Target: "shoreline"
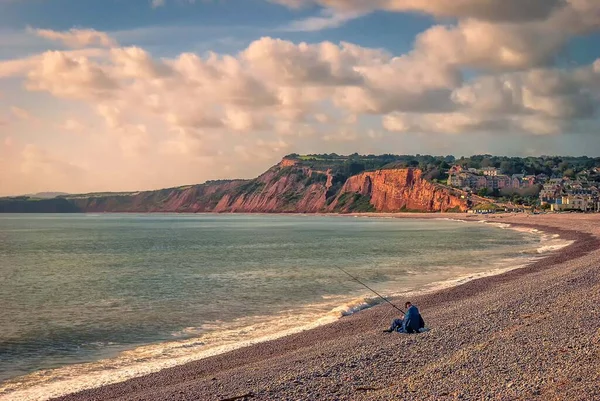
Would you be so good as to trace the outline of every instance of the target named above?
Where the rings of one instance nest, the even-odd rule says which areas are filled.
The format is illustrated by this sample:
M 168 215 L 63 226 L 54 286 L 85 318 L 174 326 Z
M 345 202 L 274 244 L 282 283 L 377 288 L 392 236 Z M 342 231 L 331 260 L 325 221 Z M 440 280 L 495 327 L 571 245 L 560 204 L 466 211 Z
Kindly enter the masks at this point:
M 366 347 L 367 338 L 385 342 L 408 343 L 427 346 L 426 338 L 444 336 L 444 321 L 445 313 L 440 314 L 436 309 L 455 309 L 457 304 L 473 300 L 493 291 L 497 287 L 528 279 L 543 272 L 557 270 L 557 266 L 567 264 L 589 254 L 597 254 L 600 243 L 596 232 L 574 231 L 560 224 L 548 225 L 548 217 L 502 216 L 485 216 L 484 220 L 494 223 L 507 223 L 560 235 L 562 239 L 575 240 L 572 244 L 524 267 L 496 275 L 476 279 L 456 286 L 415 297 L 413 301 L 420 307 L 429 326 L 433 326 L 432 332 L 417 336 L 383 337 L 377 324 L 389 311 L 379 305 L 317 328 L 232 351 L 123 382 L 68 395 L 57 399 L 65 400 L 142 398 L 147 399 L 164 399 L 174 395 L 179 399 L 220 399 L 252 393 L 259 399 L 276 399 L 288 396 L 305 399 L 376 399 L 389 392 L 393 385 L 386 387 L 387 376 L 373 377 L 367 381 L 371 389 L 355 390 L 359 387 L 352 379 L 339 381 L 345 375 L 358 374 L 361 359 L 368 357 L 370 353 L 364 351 L 348 352 L 358 346 Z M 379 213 L 372 217 L 423 218 L 423 215 L 383 215 Z M 322 381 L 335 385 L 335 392 L 316 385 Z M 425 214 L 426 218 L 457 218 L 456 213 L 450 216 Z M 444 397 L 443 392 L 434 392 L 425 397 Z M 402 357 L 402 352 L 390 350 L 393 358 Z M 385 365 L 385 356 L 375 350 L 381 363 Z M 467 216 L 466 221 L 483 220 L 478 216 Z M 319 366 L 330 366 L 324 377 Z M 321 361 L 321 365 L 314 365 L 313 357 Z M 358 360 L 353 363 L 338 363 L 345 360 Z M 428 370 L 426 362 L 419 370 Z M 378 348 L 377 342 L 369 346 Z M 589 217 L 584 220 L 599 220 Z
M 72 394 L 95 389 L 101 386 L 116 384 L 144 376 L 159 373 L 164 370 L 228 353 L 242 348 L 251 347 L 261 343 L 272 341 L 309 330 L 317 329 L 325 325 L 335 323 L 352 315 L 381 305 L 380 301 L 373 302 L 373 295 L 356 298 L 349 298 L 343 301 L 326 314 L 309 323 L 304 322 L 300 325 L 293 328 L 288 328 L 275 332 L 271 331 L 255 338 L 247 339 L 242 339 L 239 343 L 219 345 L 198 353 L 193 351 L 189 356 L 181 356 L 163 360 L 157 360 L 153 366 L 143 366 L 135 367 L 130 373 L 120 370 L 118 364 L 111 364 L 112 359 L 103 359 L 83 364 L 89 372 L 91 380 L 100 384 L 90 386 L 86 389 L 71 384 L 75 379 L 68 379 L 55 382 L 47 381 L 50 387 L 44 388 L 44 384 L 27 389 L 17 390 L 13 393 L 7 392 L 4 396 L 0 395 L 0 400 L 10 396 L 20 399 L 51 399 L 49 395 L 43 397 L 43 390 L 53 393 L 53 397 L 62 397 Z M 428 283 L 425 286 L 387 293 L 386 297 L 390 299 L 405 296 L 413 297 L 427 295 L 441 290 L 455 287 L 480 278 L 501 274 L 514 269 L 519 269 L 529 264 L 532 260 L 546 257 L 547 251 L 537 254 L 533 253 L 529 256 L 522 256 L 522 261 L 507 259 L 504 263 L 490 264 L 486 270 L 459 275 Z M 167 342 L 157 344 L 172 344 L 166 349 L 177 348 L 183 348 L 200 343 L 202 339 L 193 337 L 179 341 Z M 132 349 L 120 352 L 124 355 L 139 351 L 144 355 L 154 353 L 154 344 L 138 345 Z M 391 217 L 376 214 L 367 216 L 363 215 L 340 214 L 336 217 L 361 217 L 387 219 Z M 433 218 L 423 219 L 411 213 L 410 218 L 420 220 L 465 221 L 429 215 Z M 60 383 L 70 388 L 72 392 L 56 391 Z M 119 379 L 113 381 L 109 376 L 111 370 L 115 374 L 121 372 Z M 46 383 L 45 370 L 36 373 Z M 544 232 L 539 232 L 535 235 L 545 236 Z M 489 226 L 497 226 L 497 223 L 490 222 Z M 102 371 L 98 371 L 102 366 L 106 368 Z M 62 368 L 69 369 L 68 364 Z M 509 260 L 520 263 L 513 264 Z M 497 228 L 509 228 L 501 226 Z M 338 312 L 337 316 L 332 312 Z

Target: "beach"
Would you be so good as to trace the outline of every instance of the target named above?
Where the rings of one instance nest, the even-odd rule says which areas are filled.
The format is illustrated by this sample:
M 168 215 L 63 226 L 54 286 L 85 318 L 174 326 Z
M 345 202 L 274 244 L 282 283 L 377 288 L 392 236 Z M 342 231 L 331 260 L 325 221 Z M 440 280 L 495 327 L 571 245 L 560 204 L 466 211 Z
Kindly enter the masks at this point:
M 460 285 L 409 299 L 419 307 L 430 331 L 419 335 L 383 333 L 393 316 L 388 305 L 383 304 L 317 328 L 168 369 L 146 376 L 58 398 L 64 400 L 350 400 L 428 399 L 551 400 L 555 399 L 586 400 L 600 399 L 600 370 L 597 365 L 600 355 L 600 215 L 561 214 L 557 215 L 491 215 L 487 216 L 424 214 L 377 214 L 378 217 L 421 218 L 447 218 L 496 222 L 538 229 L 575 242 L 571 245 L 525 267 L 494 276 L 480 278 Z M 406 299 L 395 299 L 396 304 L 403 304 Z

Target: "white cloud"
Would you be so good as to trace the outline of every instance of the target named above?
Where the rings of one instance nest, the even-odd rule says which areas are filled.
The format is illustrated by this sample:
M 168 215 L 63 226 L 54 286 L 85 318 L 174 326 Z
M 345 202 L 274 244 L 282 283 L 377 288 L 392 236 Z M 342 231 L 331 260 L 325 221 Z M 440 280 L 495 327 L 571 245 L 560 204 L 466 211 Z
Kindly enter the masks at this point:
M 296 44 L 287 41 L 265 37 L 252 43 L 242 54 L 243 58 L 264 77 L 278 82 L 284 85 L 294 86 L 315 84 L 324 86 L 339 85 L 350 85 L 360 83 L 362 77 L 354 69 L 361 55 L 353 54 L 353 49 L 346 49 L 344 45 L 338 46 L 329 42 L 312 45 L 305 43 Z
M 39 67 L 42 60 L 46 57 L 46 52 L 29 57 L 0 61 L 0 79 L 3 79 L 26 76 L 31 71 L 35 68 Z M 71 58 L 79 58 L 81 57 L 97 59 L 104 58 L 107 54 L 105 49 L 81 49 L 79 50 L 61 51 L 60 53 L 65 56 Z
M 107 34 L 103 32 L 99 32 L 93 29 L 82 29 L 72 28 L 71 30 L 62 32 L 45 29 L 37 29 L 29 28 L 29 31 L 38 36 L 49 40 L 61 42 L 66 46 L 72 48 L 101 47 L 105 47 L 109 48 L 118 46 L 117 42 Z
M 81 99 L 95 99 L 109 96 L 118 88 L 118 84 L 101 65 L 86 57 L 72 57 L 63 52 L 51 51 L 43 54 L 28 75 L 27 88 L 33 91 L 46 91 L 58 97 Z
M 367 13 L 359 11 L 340 11 L 333 9 L 323 9 L 319 16 L 311 17 L 301 20 L 295 21 L 288 25 L 284 30 L 291 31 L 301 31 L 310 32 L 339 27 L 347 22 L 364 16 Z
M 433 49 L 419 39 L 415 51 L 396 57 L 380 50 L 369 49 L 346 43 L 298 43 L 262 37 L 236 56 L 210 54 L 203 58 L 187 52 L 173 59 L 157 59 L 143 49 L 133 47 L 112 49 L 108 58 L 97 60 L 64 52 L 47 52 L 30 62 L 27 85 L 30 90 L 50 92 L 53 96 L 90 102 L 111 129 L 123 128 L 127 124 L 133 126 L 148 118 L 157 118 L 173 130 L 190 129 L 227 130 L 231 132 L 256 132 L 274 127 L 277 133 L 311 132 L 301 125 L 311 120 L 326 124 L 329 118 L 320 111 L 326 103 L 338 114 L 353 116 L 355 122 L 360 115 L 387 115 L 382 122 L 386 130 L 452 133 L 533 127 L 534 134 L 544 130 L 536 118 L 546 117 L 551 120 L 587 119 L 595 116 L 598 99 L 589 92 L 588 87 L 600 87 L 597 65 L 569 70 L 538 68 L 522 72 L 483 75 L 464 82 L 457 61 L 445 59 L 438 48 Z M 355 136 L 344 132 L 325 136 L 325 140 L 351 140 Z M 476 45 L 466 44 L 467 49 L 479 49 Z M 475 57 L 468 65 L 478 65 Z M 524 123 L 515 123 L 517 117 Z M 482 54 L 492 54 L 481 49 Z

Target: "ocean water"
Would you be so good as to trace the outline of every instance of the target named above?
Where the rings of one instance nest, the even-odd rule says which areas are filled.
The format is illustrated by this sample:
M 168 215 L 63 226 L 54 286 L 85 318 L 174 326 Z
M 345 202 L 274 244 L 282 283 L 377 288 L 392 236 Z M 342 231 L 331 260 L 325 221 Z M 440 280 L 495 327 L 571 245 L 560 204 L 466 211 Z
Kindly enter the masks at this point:
M 491 225 L 440 220 L 420 220 L 292 215 L 256 215 L 86 214 L 78 215 L 0 215 L 0 399 L 37 400 L 121 380 L 332 321 L 381 301 L 336 268 L 343 268 L 386 296 L 420 291 L 519 266 L 544 252 L 566 245 L 560 239 L 533 231 L 517 231 Z

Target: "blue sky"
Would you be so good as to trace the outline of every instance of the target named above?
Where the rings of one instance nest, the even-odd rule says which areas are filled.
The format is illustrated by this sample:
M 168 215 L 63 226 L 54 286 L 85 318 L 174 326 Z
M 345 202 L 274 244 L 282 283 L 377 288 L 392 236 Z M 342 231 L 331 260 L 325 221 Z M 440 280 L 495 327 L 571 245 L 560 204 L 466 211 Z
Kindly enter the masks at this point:
M 600 101 L 600 3 L 586 0 L 532 0 L 525 6 L 518 0 L 490 0 L 483 6 L 476 0 L 466 0 L 459 5 L 443 0 L 168 0 L 154 7 L 149 0 L 0 0 L 0 171 L 0 195 L 49 190 L 73 192 L 157 188 L 221 178 L 254 176 L 279 160 L 286 152 L 468 154 L 483 153 L 516 155 L 559 154 L 600 156 L 598 108 Z
M 69 30 L 74 27 L 91 28 L 101 31 L 111 32 L 124 39 L 124 44 L 146 45 L 155 49 L 158 56 L 166 56 L 189 50 L 189 45 L 201 48 L 206 44 L 212 44 L 211 50 L 219 52 L 232 52 L 241 50 L 251 41 L 264 36 L 273 36 L 298 42 L 305 41 L 315 43 L 326 40 L 336 42 L 346 41 L 368 47 L 381 47 L 398 54 L 409 50 L 416 34 L 431 26 L 434 20 L 427 15 L 411 15 L 395 13 L 375 12 L 362 18 L 350 21 L 337 28 L 310 32 L 302 31 L 298 32 L 288 31 L 291 22 L 319 15 L 320 8 L 315 6 L 297 10 L 260 0 L 205 1 L 200 4 L 176 1 L 161 7 L 151 8 L 148 0 L 80 0 L 11 1 L 1 7 L 5 9 L 0 18 L 0 25 L 6 31 L 21 31 L 28 26 L 59 31 Z M 11 56 L 23 54 L 28 49 L 16 48 Z

